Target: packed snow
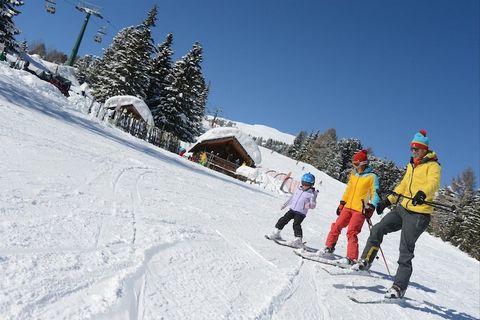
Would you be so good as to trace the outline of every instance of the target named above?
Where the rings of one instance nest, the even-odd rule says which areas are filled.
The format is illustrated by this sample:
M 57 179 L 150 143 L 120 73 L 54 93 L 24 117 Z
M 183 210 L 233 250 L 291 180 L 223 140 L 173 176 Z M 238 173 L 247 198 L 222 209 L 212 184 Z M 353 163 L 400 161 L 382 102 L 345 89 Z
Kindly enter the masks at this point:
M 371 276 L 345 274 L 339 269 L 304 260 L 293 254 L 292 249 L 280 246 L 264 238 L 283 213 L 280 208 L 287 195 L 233 179 L 133 137 L 79 111 L 85 109 L 79 97 L 66 98 L 53 86 L 24 71 L 11 69 L 4 63 L 0 63 L 0 200 L 0 319 L 349 319 L 478 319 L 480 315 L 480 263 L 452 246 L 424 233 L 417 242 L 412 280 L 404 303 L 367 305 L 357 304 L 348 299 L 349 295 L 364 299 L 379 299 L 392 282 L 381 259 L 373 265 Z M 291 173 L 297 178 L 307 170 L 315 174 L 319 191 L 317 208 L 310 211 L 303 224 L 305 239 L 311 247 L 322 248 L 344 186 L 309 166 L 262 148 L 262 167 Z M 382 247 L 390 270 L 395 272 L 399 238 L 397 233 L 386 236 Z M 336 247 L 338 255 L 346 252 L 345 231 Z M 283 231 L 284 238 L 291 239 L 293 235 L 290 223 Z M 359 239 L 362 247 L 369 232 L 365 225 Z M 374 222 L 382 217 L 375 215 Z

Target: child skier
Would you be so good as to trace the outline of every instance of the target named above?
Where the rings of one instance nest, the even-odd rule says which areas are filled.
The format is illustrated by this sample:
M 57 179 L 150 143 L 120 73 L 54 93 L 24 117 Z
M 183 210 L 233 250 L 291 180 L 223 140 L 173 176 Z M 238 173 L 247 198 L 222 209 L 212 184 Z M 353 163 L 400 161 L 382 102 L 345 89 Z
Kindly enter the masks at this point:
M 281 231 L 288 222 L 293 219 L 293 227 L 295 238 L 294 240 L 289 242 L 288 245 L 299 248 L 303 247 L 303 243 L 302 238 L 303 234 L 301 226 L 302 221 L 304 220 L 309 209 L 314 209 L 316 206 L 316 200 L 318 192 L 313 186 L 315 182 L 315 177 L 312 173 L 307 173 L 302 176 L 301 184 L 286 203 L 281 208 L 283 211 L 288 205 L 289 209 L 284 216 L 280 218 L 276 224 L 273 232 L 268 237 L 273 240 L 282 240 L 280 233 Z

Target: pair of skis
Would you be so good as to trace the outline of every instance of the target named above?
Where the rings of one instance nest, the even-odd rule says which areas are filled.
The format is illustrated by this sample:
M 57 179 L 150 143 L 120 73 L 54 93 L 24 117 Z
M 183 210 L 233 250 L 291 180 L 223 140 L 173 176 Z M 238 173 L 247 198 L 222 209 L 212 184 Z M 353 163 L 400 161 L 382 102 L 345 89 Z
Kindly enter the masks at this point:
M 344 275 L 349 274 L 368 275 L 372 274 L 368 271 L 351 270 L 352 265 L 345 263 L 341 261 L 343 257 L 336 255 L 332 254 L 318 255 L 318 249 L 306 246 L 304 241 L 303 248 L 299 248 L 294 246 L 289 245 L 287 241 L 283 239 L 272 239 L 267 235 L 264 236 L 268 239 L 271 240 L 280 245 L 290 247 L 295 249 L 294 253 L 304 259 L 327 265 L 328 265 L 340 268 L 346 271 L 345 273 L 333 273 L 326 268 L 321 267 L 323 270 L 332 275 Z M 409 298 L 391 299 L 386 298 L 376 299 L 370 299 L 366 300 L 357 298 L 353 296 L 348 296 L 349 299 L 354 302 L 360 304 L 370 304 L 393 303 L 401 303 L 405 302 Z
M 265 235 L 265 238 L 269 240 L 271 240 L 279 245 L 280 245 L 296 249 L 301 249 L 297 246 L 294 246 L 290 245 L 289 241 L 288 241 L 284 239 L 279 239 L 271 238 L 267 235 Z M 307 252 L 309 252 L 313 253 L 317 251 L 317 249 L 307 246 L 306 247 L 306 242 L 303 242 L 302 247 L 302 249 L 306 251 Z

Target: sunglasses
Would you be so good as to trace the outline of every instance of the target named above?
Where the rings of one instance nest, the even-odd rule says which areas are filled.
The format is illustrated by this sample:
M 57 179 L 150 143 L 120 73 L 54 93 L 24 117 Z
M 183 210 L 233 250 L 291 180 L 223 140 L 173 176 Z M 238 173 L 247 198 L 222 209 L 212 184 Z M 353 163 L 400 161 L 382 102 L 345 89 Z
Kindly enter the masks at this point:
M 419 148 L 417 148 L 413 147 L 411 149 L 412 152 L 417 152 L 421 149 Z

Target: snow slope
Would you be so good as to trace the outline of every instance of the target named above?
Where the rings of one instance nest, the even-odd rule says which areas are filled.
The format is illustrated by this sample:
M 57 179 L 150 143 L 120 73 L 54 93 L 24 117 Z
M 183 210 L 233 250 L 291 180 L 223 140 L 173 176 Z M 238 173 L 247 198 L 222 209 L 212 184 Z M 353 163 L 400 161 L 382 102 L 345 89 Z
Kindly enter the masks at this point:
M 279 246 L 263 237 L 273 226 L 282 213 L 279 209 L 286 197 L 236 180 L 203 167 L 102 124 L 77 111 L 81 109 L 61 95 L 56 88 L 23 71 L 13 70 L 0 63 L 0 238 L 0 319 L 323 319 L 479 319 L 479 262 L 428 234 L 422 235 L 417 244 L 412 282 L 407 294 L 409 300 L 402 304 L 359 305 L 350 301 L 346 295 L 377 299 L 392 282 L 380 260 L 373 267 L 373 277 L 354 275 L 331 275 L 314 263 L 301 260 L 288 248 Z M 322 180 L 317 209 L 312 210 L 303 224 L 305 237 L 310 246 L 321 247 L 335 215 L 334 211 L 343 190 L 343 185 L 311 169 Z M 269 151 L 262 155 L 263 164 L 300 174 L 304 165 Z M 386 237 L 383 246 L 389 268 L 395 271 L 399 238 L 397 233 Z M 338 242 L 337 253 L 345 253 L 345 235 Z M 282 232 L 286 238 L 292 237 L 291 224 Z M 368 232 L 365 226 L 359 242 L 364 244 Z M 327 268 L 332 272 L 340 272 L 333 267 Z

